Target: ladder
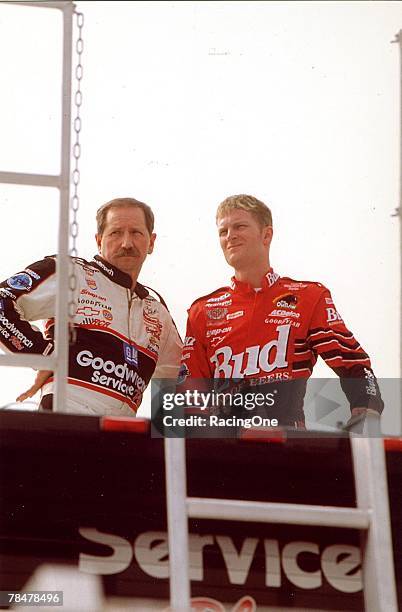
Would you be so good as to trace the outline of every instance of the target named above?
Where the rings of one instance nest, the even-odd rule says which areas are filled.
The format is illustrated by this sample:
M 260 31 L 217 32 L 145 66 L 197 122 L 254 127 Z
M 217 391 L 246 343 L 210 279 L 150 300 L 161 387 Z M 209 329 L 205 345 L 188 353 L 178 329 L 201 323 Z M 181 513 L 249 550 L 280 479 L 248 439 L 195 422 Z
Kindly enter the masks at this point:
M 58 406 L 66 406 L 68 363 L 69 335 L 68 328 L 68 299 L 66 299 L 66 289 L 69 285 L 69 267 L 70 261 L 68 252 L 69 234 L 70 180 L 71 134 L 71 94 L 72 72 L 73 16 L 75 5 L 71 0 L 66 1 L 22 2 L 3 2 L 7 4 L 17 6 L 37 7 L 43 9 L 56 9 L 61 11 L 63 16 L 63 53 L 62 76 L 62 106 L 60 166 L 61 169 L 59 175 L 35 174 L 16 172 L 0 171 L 0 183 L 58 188 L 59 192 L 59 216 L 57 270 L 57 283 L 55 321 L 55 350 L 52 354 L 47 356 L 34 354 L 0 354 L 0 366 L 27 367 L 38 369 L 53 370 L 55 374 L 54 404 L 56 412 Z
M 364 601 L 366 612 L 398 612 L 395 582 L 386 467 L 384 445 L 379 426 L 379 416 L 368 415 L 364 433 L 356 434 L 362 423 L 361 419 L 356 420 L 349 433 L 352 455 L 357 507 L 343 507 L 221 499 L 188 497 L 186 491 L 186 454 L 184 438 L 165 438 L 166 485 L 170 576 L 170 592 L 171 612 L 190 612 L 189 552 L 188 547 L 188 518 L 209 519 L 333 527 L 359 529 L 362 535 L 361 542 Z

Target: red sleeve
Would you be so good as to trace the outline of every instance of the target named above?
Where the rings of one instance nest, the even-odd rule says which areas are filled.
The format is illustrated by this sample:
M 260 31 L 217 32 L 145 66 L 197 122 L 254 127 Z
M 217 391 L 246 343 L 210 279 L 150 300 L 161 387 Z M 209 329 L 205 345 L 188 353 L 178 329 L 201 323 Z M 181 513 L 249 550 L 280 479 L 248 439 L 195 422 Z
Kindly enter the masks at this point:
M 377 381 L 371 367 L 370 358 L 353 335 L 346 326 L 335 306 L 329 291 L 325 289 L 321 294 L 315 308 L 311 319 L 307 341 L 308 345 L 315 355 L 319 355 L 324 359 L 328 366 L 332 368 L 340 378 L 342 388 L 350 402 L 351 408 L 358 407 L 369 407 L 382 412 L 383 405 Z
M 179 383 L 184 381 L 187 377 L 194 378 L 213 378 L 212 364 L 209 362 L 206 350 L 204 323 L 202 319 L 202 313 L 198 312 L 190 308 L 189 313 L 186 330 L 186 335 L 183 348 L 179 378 Z

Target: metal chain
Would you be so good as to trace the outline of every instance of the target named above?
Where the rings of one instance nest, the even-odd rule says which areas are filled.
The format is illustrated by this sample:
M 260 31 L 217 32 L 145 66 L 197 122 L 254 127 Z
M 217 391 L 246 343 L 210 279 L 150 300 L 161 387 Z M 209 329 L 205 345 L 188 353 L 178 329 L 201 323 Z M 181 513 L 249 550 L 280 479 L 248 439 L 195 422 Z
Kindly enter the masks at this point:
M 81 117 L 82 94 L 81 87 L 81 83 L 83 76 L 82 56 L 84 48 L 82 33 L 84 22 L 84 15 L 76 10 L 75 11 L 77 30 L 77 38 L 75 44 L 75 54 L 76 58 L 75 69 L 75 92 L 74 96 L 75 116 L 73 123 L 73 129 L 75 138 L 72 149 L 73 161 L 74 166 L 72 173 L 72 178 L 73 192 L 70 203 L 71 216 L 70 229 L 70 246 L 69 253 L 72 258 L 78 256 L 77 244 L 77 240 L 79 229 L 78 221 L 79 199 L 79 191 L 80 177 L 79 162 L 81 155 L 80 135 L 82 126 Z M 77 288 L 77 282 L 74 263 L 70 262 L 69 283 L 70 294 L 68 308 L 68 313 L 70 328 L 70 341 L 74 344 L 76 340 L 76 333 L 73 322 L 76 309 L 75 292 Z

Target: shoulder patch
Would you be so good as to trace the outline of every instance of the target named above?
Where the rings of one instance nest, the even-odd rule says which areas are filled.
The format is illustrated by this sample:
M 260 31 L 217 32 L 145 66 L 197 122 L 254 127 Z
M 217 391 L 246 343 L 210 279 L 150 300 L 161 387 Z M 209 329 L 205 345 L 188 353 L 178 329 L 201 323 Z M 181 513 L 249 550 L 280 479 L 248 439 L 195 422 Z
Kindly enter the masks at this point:
M 325 289 L 326 288 L 322 283 L 314 281 L 300 280 L 296 280 L 289 277 L 281 277 L 280 281 L 286 289 L 294 290 L 306 288 L 310 286 L 314 286 L 316 287 Z
M 211 302 L 216 302 L 219 306 L 219 302 L 225 300 L 231 296 L 231 290 L 229 286 L 225 286 L 217 289 L 208 294 L 205 295 L 198 298 L 191 304 L 190 309 L 196 304 L 202 301 Z M 216 295 L 222 292 L 224 293 L 221 295 Z

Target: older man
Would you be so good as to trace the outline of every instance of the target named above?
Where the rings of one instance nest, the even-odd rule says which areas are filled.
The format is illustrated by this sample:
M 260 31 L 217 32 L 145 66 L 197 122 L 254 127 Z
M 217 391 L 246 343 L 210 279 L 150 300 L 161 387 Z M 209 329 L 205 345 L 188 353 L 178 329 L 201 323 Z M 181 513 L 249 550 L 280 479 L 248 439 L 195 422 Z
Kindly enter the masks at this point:
M 67 405 L 58 409 L 75 413 L 105 415 L 135 415 L 145 389 L 153 375 L 162 378 L 175 378 L 178 370 L 182 344 L 172 319 L 165 305 L 151 295 L 149 290 L 139 283 L 137 279 L 147 255 L 152 253 L 156 236 L 154 232 L 154 216 L 150 207 L 144 203 L 131 198 L 120 198 L 106 203 L 97 212 L 97 239 L 98 253 L 90 263 L 78 258 L 74 260 L 74 273 L 77 280 L 75 319 L 76 341 L 70 345 Z M 0 284 L 0 319 L 5 333 L 0 334 L 0 341 L 7 351 L 49 354 L 53 349 L 53 317 L 55 312 L 56 260 L 53 255 L 35 263 Z M 33 395 L 42 387 L 41 407 L 51 408 L 53 379 L 52 372 L 40 371 L 32 387 L 17 398 L 21 401 Z M 40 319 L 48 319 L 44 335 L 28 323 Z M 13 328 L 17 333 L 8 332 Z
M 235 270 L 230 286 L 225 286 L 195 301 L 189 310 L 186 338 L 183 352 L 180 380 L 218 378 L 231 379 L 234 387 L 258 391 L 266 382 L 267 388 L 279 394 L 272 406 L 265 406 L 266 414 L 274 415 L 282 425 L 304 426 L 303 402 L 308 379 L 319 354 L 338 375 L 354 416 L 371 408 L 381 413 L 383 404 L 369 358 L 353 335 L 346 327 L 334 304 L 329 290 L 318 282 L 301 281 L 279 276 L 270 265 L 269 252 L 273 234 L 271 210 L 263 203 L 251 195 L 237 195 L 226 198 L 218 207 L 216 218 L 220 244 L 227 262 Z

